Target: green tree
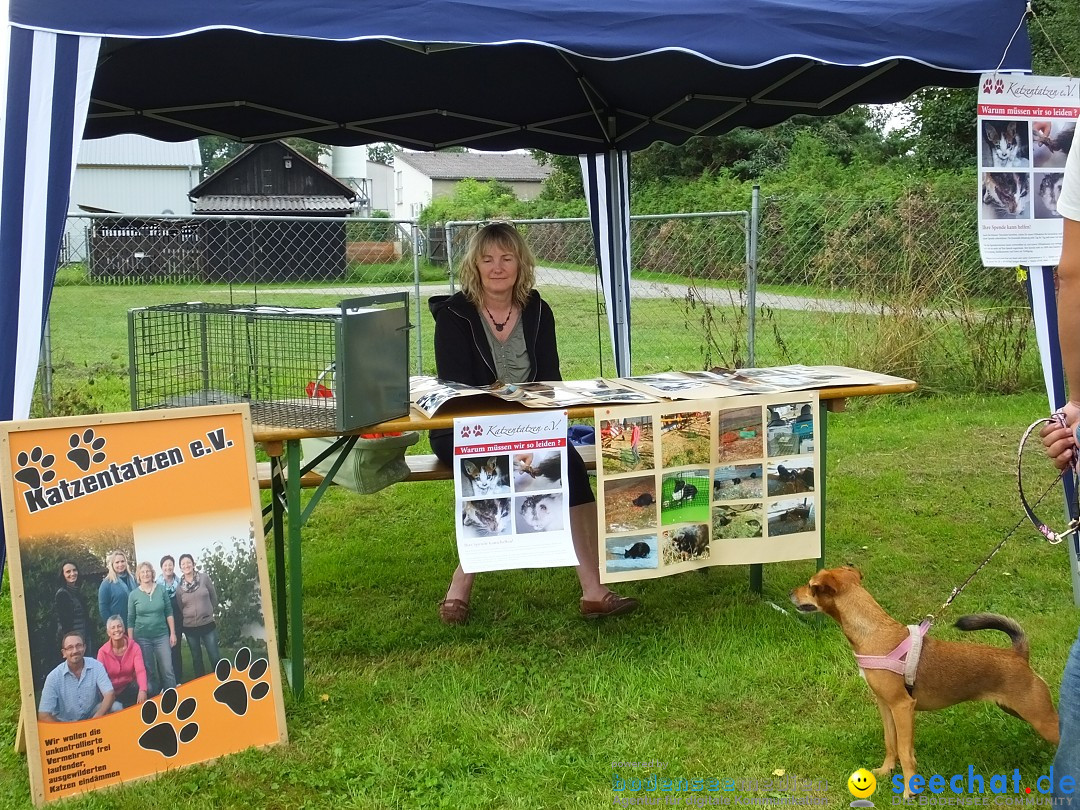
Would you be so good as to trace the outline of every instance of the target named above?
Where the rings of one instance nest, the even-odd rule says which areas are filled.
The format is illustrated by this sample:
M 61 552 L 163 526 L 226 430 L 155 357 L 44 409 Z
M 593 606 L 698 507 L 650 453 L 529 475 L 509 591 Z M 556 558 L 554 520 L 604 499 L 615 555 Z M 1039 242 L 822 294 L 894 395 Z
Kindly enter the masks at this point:
M 211 175 L 243 151 L 246 145 L 220 136 L 203 136 L 198 139 L 202 163 L 202 175 L 204 179 Z
M 461 220 L 484 220 L 496 218 L 513 218 L 522 207 L 510 186 L 494 180 L 465 179 L 456 184 L 452 195 L 434 198 L 424 209 L 420 218 L 421 224 L 428 225 L 434 223 Z
M 393 164 L 396 147 L 390 143 L 377 143 L 368 145 L 367 152 L 368 160 L 388 166 L 392 166 Z
M 255 653 L 265 651 L 265 643 L 256 639 L 251 630 L 265 622 L 262 613 L 259 574 L 253 536 L 244 539 L 233 537 L 228 544 L 216 543 L 210 551 L 203 553 L 198 566 L 211 577 L 218 595 L 219 608 L 216 620 L 222 656 L 231 657 L 241 646 L 249 646 Z
M 947 170 L 958 171 L 977 165 L 976 139 L 977 105 L 977 93 L 975 89 L 954 89 L 928 88 L 916 92 L 908 99 L 911 121 L 897 134 L 914 159 L 916 167 L 922 170 Z
M 1080 69 L 1080 5 L 1074 0 L 1036 0 L 1033 4 L 1033 14 L 1028 23 L 1029 37 L 1031 41 L 1033 68 L 1036 74 L 1049 75 L 1075 75 Z
M 845 165 L 860 161 L 871 164 L 881 164 L 898 153 L 899 144 L 883 135 L 883 119 L 869 107 L 856 106 L 838 115 L 826 117 L 800 115 L 765 130 L 738 128 L 722 135 L 694 137 L 679 145 L 656 143 L 632 156 L 631 182 L 634 188 L 676 178 L 691 179 L 702 176 L 727 174 L 739 180 L 754 180 L 783 167 L 792 148 L 802 133 L 814 133 L 825 146 L 827 153 Z M 556 156 L 534 151 L 533 155 L 540 163 L 552 166 L 553 172 L 546 182 L 541 198 L 564 201 L 584 195 L 577 157 Z

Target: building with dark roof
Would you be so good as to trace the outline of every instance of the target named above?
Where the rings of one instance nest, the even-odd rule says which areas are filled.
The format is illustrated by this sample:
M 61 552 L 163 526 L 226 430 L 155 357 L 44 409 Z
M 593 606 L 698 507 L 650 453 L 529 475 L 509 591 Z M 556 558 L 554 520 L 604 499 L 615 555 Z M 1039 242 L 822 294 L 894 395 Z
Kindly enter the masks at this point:
M 290 220 L 286 217 L 342 218 L 351 214 L 358 193 L 281 141 L 251 146 L 189 191 L 195 214 L 256 216 L 275 219 L 210 221 L 203 222 L 201 239 L 206 256 L 204 271 L 207 280 L 254 282 L 343 278 L 347 269 L 344 222 L 318 222 Z

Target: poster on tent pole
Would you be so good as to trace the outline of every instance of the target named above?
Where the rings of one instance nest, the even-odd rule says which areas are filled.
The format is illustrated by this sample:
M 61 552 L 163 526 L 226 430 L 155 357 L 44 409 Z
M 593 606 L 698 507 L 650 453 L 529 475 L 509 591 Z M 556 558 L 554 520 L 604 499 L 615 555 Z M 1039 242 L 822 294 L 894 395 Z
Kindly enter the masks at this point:
M 287 741 L 272 616 L 249 413 L 245 404 L 0 423 L 0 490 L 9 555 L 16 646 L 32 798 L 38 804 L 142 778 L 248 748 Z
M 1080 78 L 984 74 L 980 80 L 978 101 L 977 148 L 979 168 L 978 224 L 980 252 L 984 266 L 997 267 L 1056 265 L 1061 255 L 1062 221 L 1057 209 L 1066 161 L 1080 113 Z
M 596 408 L 598 535 L 601 582 L 607 583 L 660 577 L 705 567 L 811 559 L 821 555 L 821 532 L 816 481 L 821 471 L 818 441 L 819 396 L 816 391 L 725 399 L 691 400 L 648 406 Z

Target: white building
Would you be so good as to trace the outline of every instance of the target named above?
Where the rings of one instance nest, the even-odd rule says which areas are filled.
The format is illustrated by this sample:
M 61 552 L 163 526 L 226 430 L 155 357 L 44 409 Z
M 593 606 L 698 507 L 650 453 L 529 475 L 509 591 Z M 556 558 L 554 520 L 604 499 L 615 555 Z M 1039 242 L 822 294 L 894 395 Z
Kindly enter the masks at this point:
M 174 143 L 163 142 L 137 135 L 126 134 L 100 139 L 83 141 L 80 146 L 69 208 L 70 212 L 102 211 L 128 214 L 151 215 L 167 214 L 190 215 L 192 210 L 188 192 L 201 181 L 201 158 L 197 140 Z
M 367 159 L 368 145 L 361 146 L 333 146 L 329 155 L 320 155 L 320 163 L 335 178 L 357 192 L 356 215 L 366 217 L 380 211 L 393 216 L 395 209 L 393 195 L 393 167 Z
M 396 152 L 394 163 L 395 193 L 394 218 L 414 219 L 434 198 L 452 194 L 455 184 L 470 177 L 481 181 L 495 180 L 510 186 L 519 199 L 530 200 L 540 194 L 543 182 L 550 173 L 550 168 L 537 163 L 529 153 Z
M 80 146 L 69 205 L 62 261 L 84 261 L 89 220 L 70 216 L 89 213 L 118 213 L 128 215 L 192 214 L 192 205 L 187 193 L 200 182 L 201 158 L 197 139 L 173 144 L 136 135 L 126 134 L 106 138 L 83 141 Z

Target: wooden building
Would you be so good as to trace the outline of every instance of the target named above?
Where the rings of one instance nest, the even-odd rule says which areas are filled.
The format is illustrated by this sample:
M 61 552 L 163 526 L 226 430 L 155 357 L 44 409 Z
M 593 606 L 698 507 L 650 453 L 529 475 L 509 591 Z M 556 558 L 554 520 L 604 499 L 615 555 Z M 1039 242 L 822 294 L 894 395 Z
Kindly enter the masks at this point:
M 357 193 L 283 142 L 271 142 L 250 147 L 190 191 L 194 214 L 238 215 L 262 219 L 236 219 L 201 222 L 201 238 L 204 278 L 209 281 L 257 282 L 343 279 L 347 271 L 345 223 L 338 221 L 319 222 L 298 221 L 294 218 L 341 218 L 351 215 Z

